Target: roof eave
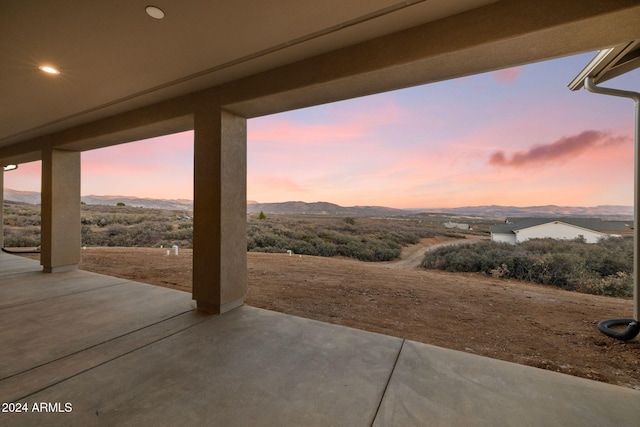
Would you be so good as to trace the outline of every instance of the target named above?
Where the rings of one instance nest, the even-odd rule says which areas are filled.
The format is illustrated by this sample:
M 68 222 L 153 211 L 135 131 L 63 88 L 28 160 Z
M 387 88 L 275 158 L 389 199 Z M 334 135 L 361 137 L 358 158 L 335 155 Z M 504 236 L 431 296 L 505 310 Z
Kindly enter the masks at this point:
M 636 68 L 640 67 L 640 40 L 634 40 L 627 43 L 599 51 L 598 53 L 587 65 L 571 82 L 568 86 L 570 90 L 575 91 L 584 87 L 584 80 L 588 77 L 592 77 L 595 83 L 603 82 L 623 74 Z

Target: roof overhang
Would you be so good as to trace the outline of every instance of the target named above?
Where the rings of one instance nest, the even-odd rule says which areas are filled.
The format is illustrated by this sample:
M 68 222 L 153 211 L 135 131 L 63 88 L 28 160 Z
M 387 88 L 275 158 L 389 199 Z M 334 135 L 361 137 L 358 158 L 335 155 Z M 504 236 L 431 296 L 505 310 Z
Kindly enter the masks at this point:
M 595 84 L 606 81 L 626 73 L 640 67 L 640 40 L 634 40 L 627 43 L 599 51 L 598 53 L 587 65 L 571 82 L 568 86 L 570 90 L 575 91 L 584 87 L 584 80 L 590 76 Z
M 163 0 L 156 3 L 166 14 L 163 19 L 155 19 L 146 12 L 150 2 L 146 0 L 113 0 L 106 2 L 75 0 L 60 1 L 42 0 L 37 2 L 21 1 L 2 1 L 0 8 L 0 100 L 0 148 L 212 88 L 375 39 L 499 3 L 498 0 L 353 0 L 349 1 L 331 0 L 255 0 L 233 1 Z M 47 74 L 45 66 L 57 68 L 57 72 Z
M 0 62 L 0 160 L 5 164 L 39 160 L 46 149 L 83 151 L 190 129 L 195 113 L 222 108 L 245 119 L 511 67 L 640 40 L 640 1 L 597 2 L 544 0 L 427 0 L 279 1 L 216 2 L 165 0 L 161 4 L 167 15 L 161 22 L 143 12 L 148 3 L 141 0 L 114 0 L 110 3 L 70 1 L 62 3 L 41 1 L 35 9 L 30 2 L 7 2 L 9 7 L 0 14 L 0 56 L 7 59 Z M 58 76 L 45 75 L 36 67 L 40 62 L 57 66 L 61 72 Z

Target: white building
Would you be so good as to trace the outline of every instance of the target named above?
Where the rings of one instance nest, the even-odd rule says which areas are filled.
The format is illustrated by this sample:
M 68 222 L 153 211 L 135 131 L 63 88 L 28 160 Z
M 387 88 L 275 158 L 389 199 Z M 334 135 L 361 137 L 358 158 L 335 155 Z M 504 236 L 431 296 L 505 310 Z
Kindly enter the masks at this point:
M 508 218 L 504 224 L 495 225 L 491 227 L 491 241 L 505 242 L 514 244 L 537 238 L 548 238 L 572 240 L 581 237 L 585 239 L 587 243 L 596 243 L 601 239 L 616 236 L 629 235 L 633 233 L 631 223 L 619 221 L 605 221 L 595 218 Z

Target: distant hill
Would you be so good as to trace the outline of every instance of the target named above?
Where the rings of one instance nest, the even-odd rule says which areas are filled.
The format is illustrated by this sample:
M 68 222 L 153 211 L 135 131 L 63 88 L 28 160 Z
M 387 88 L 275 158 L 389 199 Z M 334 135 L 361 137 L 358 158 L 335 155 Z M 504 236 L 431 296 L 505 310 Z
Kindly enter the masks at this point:
M 255 202 L 247 205 L 247 213 L 256 213 L 263 212 L 267 214 L 321 215 L 355 216 L 405 215 L 409 213 L 405 210 L 376 206 L 364 206 L 344 207 L 336 204 L 325 202 L 318 202 L 310 203 L 298 201 L 274 203 L 259 203 Z
M 465 215 L 496 218 L 516 217 L 520 216 L 533 217 L 592 217 L 615 220 L 628 220 L 633 219 L 633 206 L 609 205 L 603 205 L 592 207 L 572 207 L 552 205 L 522 207 L 493 205 L 450 208 L 398 209 L 379 206 L 360 206 L 344 207 L 336 204 L 325 202 L 316 202 L 310 203 L 299 201 L 276 203 L 259 203 L 250 199 L 247 203 L 247 212 L 251 214 L 257 214 L 262 211 L 266 214 L 312 215 L 361 216 L 395 216 L 425 213 L 439 213 L 455 215 Z M 169 200 L 123 196 L 105 196 L 90 195 L 81 197 L 82 201 L 88 204 L 114 205 L 118 203 L 123 203 L 128 206 L 174 210 L 193 210 L 193 201 L 184 199 Z M 40 192 L 21 191 L 4 188 L 4 200 L 35 204 L 40 204 Z
M 258 214 L 261 210 L 266 214 L 290 214 L 360 216 L 395 216 L 426 213 L 436 213 L 460 216 L 473 216 L 500 220 L 509 217 L 593 217 L 605 219 L 629 220 L 633 219 L 633 206 L 606 205 L 591 207 L 569 207 L 552 205 L 523 207 L 491 205 L 485 206 L 472 206 L 453 208 L 398 209 L 376 206 L 363 206 L 343 207 L 332 203 L 322 202 L 309 203 L 297 201 L 299 202 L 266 203 L 248 202 L 247 209 L 248 213 Z
M 87 204 L 110 205 L 115 205 L 118 203 L 123 203 L 128 206 L 172 210 L 193 210 L 193 201 L 184 199 L 171 200 L 133 197 L 127 196 L 105 196 L 89 195 L 87 196 L 82 196 L 80 200 Z M 33 204 L 41 204 L 41 194 L 38 192 L 13 190 L 13 189 L 4 188 L 4 199 L 8 201 L 12 201 Z
M 552 205 L 521 207 L 509 206 L 489 205 L 487 206 L 473 206 L 454 208 L 426 209 L 417 209 L 414 211 L 423 212 L 431 212 L 446 213 L 462 215 L 474 215 L 498 217 L 594 217 L 605 219 L 615 219 L 626 220 L 633 219 L 633 206 L 611 205 L 601 205 L 593 207 L 572 207 Z
M 114 205 L 118 203 L 123 203 L 128 206 L 149 208 L 154 209 L 179 210 L 193 210 L 193 201 L 185 199 L 163 199 L 141 198 L 126 196 L 105 196 L 89 195 L 87 196 L 82 196 L 81 200 L 87 204 L 91 204 Z
M 41 197 L 39 192 L 26 191 L 12 190 L 14 189 L 4 188 L 4 200 L 18 202 L 33 204 L 41 204 Z

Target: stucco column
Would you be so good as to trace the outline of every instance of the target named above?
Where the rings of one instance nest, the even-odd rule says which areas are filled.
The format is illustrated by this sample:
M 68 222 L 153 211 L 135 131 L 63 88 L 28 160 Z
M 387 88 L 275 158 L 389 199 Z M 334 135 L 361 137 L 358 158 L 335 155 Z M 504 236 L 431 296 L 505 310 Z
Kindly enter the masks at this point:
M 216 314 L 224 313 L 242 305 L 247 287 L 246 222 L 246 119 L 223 110 L 215 106 L 208 105 L 200 107 L 194 114 L 194 224 L 193 247 L 193 297 L 197 302 L 198 310 Z
M 56 272 L 76 269 L 80 261 L 81 253 L 80 173 L 81 160 L 80 152 L 76 152 L 46 148 L 43 152 L 42 162 L 41 255 L 41 263 L 45 272 Z
M 3 215 L 4 209 L 4 193 L 3 189 L 4 181 L 3 183 L 4 175 L 4 169 L 1 163 L 0 166 L 0 247 L 4 247 L 4 219 Z

